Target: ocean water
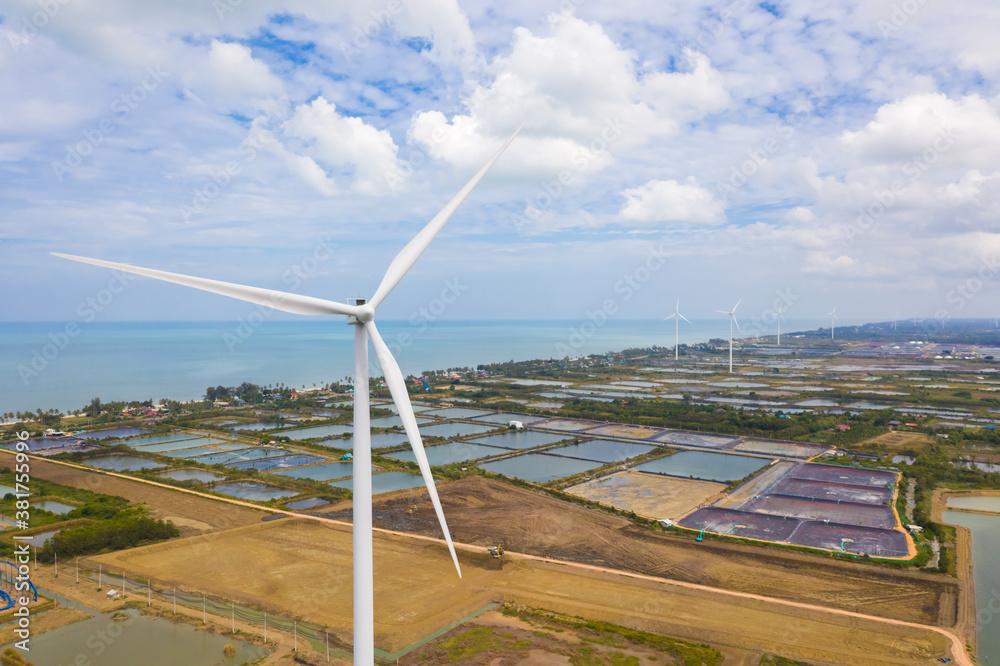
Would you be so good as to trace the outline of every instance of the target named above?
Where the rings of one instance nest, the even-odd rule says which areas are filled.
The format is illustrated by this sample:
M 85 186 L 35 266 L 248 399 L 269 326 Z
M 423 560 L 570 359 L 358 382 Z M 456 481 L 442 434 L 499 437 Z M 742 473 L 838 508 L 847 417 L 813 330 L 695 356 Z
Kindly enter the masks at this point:
M 79 410 L 97 396 L 104 401 L 137 399 L 158 401 L 167 398 L 184 401 L 202 397 L 207 386 L 232 386 L 247 381 L 262 385 L 282 383 L 299 389 L 341 380 L 353 374 L 353 328 L 338 318 L 321 320 L 265 321 L 257 327 L 231 322 L 98 322 L 91 323 L 25 322 L 0 322 L 0 412 L 42 409 Z M 441 321 L 418 325 L 403 321 L 379 321 L 380 332 L 405 374 L 419 375 L 423 371 L 474 366 L 484 363 L 574 356 L 656 345 L 672 348 L 675 339 L 672 323 L 659 320 L 609 320 L 599 327 L 584 319 L 576 321 Z M 692 344 L 728 336 L 728 322 L 722 319 L 696 320 L 680 328 L 680 343 Z M 783 331 L 816 329 L 823 322 L 815 320 L 784 321 Z M 370 353 L 372 375 L 380 375 L 374 353 Z

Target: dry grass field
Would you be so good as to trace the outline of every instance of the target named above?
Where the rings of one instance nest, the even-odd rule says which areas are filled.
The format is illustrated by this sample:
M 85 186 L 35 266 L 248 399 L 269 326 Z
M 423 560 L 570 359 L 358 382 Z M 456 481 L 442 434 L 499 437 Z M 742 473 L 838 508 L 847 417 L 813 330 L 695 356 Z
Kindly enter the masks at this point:
M 515 557 L 505 560 L 501 566 L 484 554 L 462 551 L 463 579 L 458 579 L 442 545 L 382 534 L 376 537 L 376 645 L 385 650 L 396 651 L 494 601 L 505 601 L 606 621 L 691 640 L 755 650 L 775 651 L 794 657 L 830 663 L 875 664 L 905 664 L 946 654 L 947 640 L 934 632 L 741 599 L 603 572 L 585 570 Z M 352 612 L 351 537 L 349 530 L 301 519 L 287 519 L 175 541 L 96 558 L 110 568 L 125 568 L 130 574 L 271 608 L 330 627 L 340 640 L 349 642 Z

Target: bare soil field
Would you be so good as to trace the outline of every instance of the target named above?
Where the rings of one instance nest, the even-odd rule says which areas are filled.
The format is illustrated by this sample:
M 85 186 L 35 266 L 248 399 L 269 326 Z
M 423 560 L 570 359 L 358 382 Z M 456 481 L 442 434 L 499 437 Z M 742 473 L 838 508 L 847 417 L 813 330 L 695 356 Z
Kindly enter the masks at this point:
M 632 471 L 625 471 L 570 487 L 564 490 L 569 493 L 626 511 L 632 511 L 641 516 L 657 520 L 665 518 L 678 519 L 707 501 L 718 496 L 728 486 L 720 483 L 698 480 L 671 478 Z
M 376 610 L 376 646 L 393 652 L 494 601 L 509 602 L 622 625 L 697 642 L 728 645 L 742 649 L 775 651 L 793 657 L 829 663 L 876 664 L 906 664 L 947 655 L 948 639 L 930 630 L 783 606 L 622 576 L 613 572 L 588 571 L 514 556 L 498 563 L 487 555 L 462 550 L 463 578 L 458 579 L 442 544 L 416 541 L 404 536 L 377 534 L 375 546 Z M 341 641 L 350 642 L 352 609 L 351 534 L 344 528 L 302 519 L 287 519 L 179 540 L 98 557 L 106 565 L 165 582 L 173 578 L 187 589 L 283 609 L 307 620 L 329 626 Z
M 714 541 L 696 542 L 692 536 L 658 532 L 640 527 L 623 518 L 580 506 L 537 492 L 481 477 L 470 477 L 438 487 L 450 528 L 457 541 L 484 546 L 506 541 L 507 549 L 550 558 L 573 561 L 859 612 L 866 614 L 947 627 L 955 624 L 958 588 L 955 580 L 943 575 L 894 570 L 860 562 L 846 562 L 780 548 Z M 440 529 L 423 488 L 375 501 L 374 520 L 378 527 L 440 537 Z M 350 502 L 343 502 L 322 515 L 350 520 Z
M 172 521 L 179 529 L 182 536 L 241 526 L 259 522 L 266 515 L 254 510 L 128 480 L 35 459 L 31 460 L 31 477 L 44 479 L 59 484 L 88 490 L 99 493 L 124 497 L 133 502 L 144 502 L 152 509 L 154 518 Z M 0 454 L 0 464 L 12 468 L 14 456 Z
M 896 451 L 906 449 L 911 449 L 919 451 L 932 442 L 929 436 L 923 433 L 904 431 L 892 431 L 867 440 L 866 443 L 876 443 L 883 444 L 891 451 Z
M 641 426 L 633 426 L 613 424 L 589 430 L 587 434 L 634 439 L 646 439 L 663 431 L 659 428 L 652 428 Z

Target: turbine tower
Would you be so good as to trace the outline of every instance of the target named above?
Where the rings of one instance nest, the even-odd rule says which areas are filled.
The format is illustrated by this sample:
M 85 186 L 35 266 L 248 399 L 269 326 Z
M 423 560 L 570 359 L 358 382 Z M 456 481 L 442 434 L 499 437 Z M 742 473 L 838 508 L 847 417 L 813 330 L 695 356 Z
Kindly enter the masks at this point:
M 738 330 L 741 332 L 738 322 L 735 318 L 735 312 L 742 299 L 739 299 L 736 305 L 735 304 L 731 311 L 716 311 L 716 312 L 729 315 L 730 319 L 729 351 L 729 373 L 732 373 L 733 338 L 733 324 L 735 323 Z
M 436 236 L 521 130 L 523 123 L 503 144 L 490 159 L 444 207 L 395 257 L 370 300 L 360 298 L 344 303 L 306 296 L 71 255 L 51 253 L 59 257 L 167 281 L 301 315 L 346 315 L 347 323 L 355 327 L 354 346 L 354 363 L 353 538 L 354 644 L 354 663 L 360 666 L 374 664 L 374 604 L 371 445 L 369 386 L 368 343 L 370 339 L 412 448 L 454 564 L 460 578 L 461 571 L 411 405 L 403 374 L 377 329 L 374 321 L 376 309 L 408 272 Z
M 679 312 L 679 298 L 678 298 L 675 312 L 664 319 L 664 320 L 675 319 L 675 361 L 679 359 L 679 320 L 683 319 L 690 324 L 691 322 Z
M 779 304 L 777 307 L 777 337 L 776 346 L 780 346 L 780 324 L 783 319 L 782 310 L 782 306 Z
M 835 339 L 834 338 L 835 328 L 835 322 L 838 318 L 836 315 L 836 305 L 831 312 L 827 314 L 831 317 L 831 340 Z

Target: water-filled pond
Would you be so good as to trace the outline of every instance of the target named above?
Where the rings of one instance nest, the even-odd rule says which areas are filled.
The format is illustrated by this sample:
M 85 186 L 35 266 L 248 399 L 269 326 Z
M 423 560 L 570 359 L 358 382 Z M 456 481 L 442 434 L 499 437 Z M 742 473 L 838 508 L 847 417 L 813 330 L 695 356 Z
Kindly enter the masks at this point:
M 389 416 L 376 418 L 370 420 L 370 427 L 375 428 L 390 428 L 395 427 L 402 428 L 403 424 L 399 416 Z M 415 417 L 418 424 L 429 423 L 431 419 L 420 417 Z
M 523 430 L 510 431 L 487 437 L 470 440 L 471 442 L 491 446 L 497 446 L 510 449 L 524 449 L 553 443 L 573 437 L 569 434 L 562 435 Z
M 85 433 L 81 433 L 80 437 L 100 440 L 112 438 L 130 437 L 145 434 L 148 430 L 132 427 L 120 427 L 111 429 Z
M 327 500 L 320 498 L 306 498 L 308 499 L 299 500 L 294 502 L 286 503 L 286 507 L 295 510 L 303 510 L 326 504 L 328 503 Z
M 958 508 L 973 509 L 997 512 L 1000 513 L 1000 497 L 980 496 L 971 496 L 969 497 L 952 497 L 948 499 L 947 506 L 950 508 Z
M 600 467 L 603 463 L 590 461 L 573 459 L 542 454 L 529 453 L 495 462 L 483 463 L 480 467 L 489 471 L 535 483 L 541 483 L 573 475 L 591 469 Z
M 306 479 L 310 479 L 320 481 L 325 481 L 347 477 L 351 476 L 353 469 L 353 464 L 349 462 L 334 462 L 291 469 L 280 470 L 273 472 L 276 474 Z
M 281 434 L 294 440 L 298 440 L 310 438 L 327 437 L 348 433 L 353 431 L 353 426 L 350 424 L 332 424 L 329 425 L 284 431 Z
M 770 459 L 701 451 L 682 451 L 669 456 L 637 465 L 635 470 L 715 481 L 729 481 L 741 479 L 770 463 Z
M 168 442 L 180 441 L 194 439 L 200 437 L 197 435 L 180 432 L 141 438 L 125 442 L 130 446 L 143 446 Z
M 438 409 L 427 411 L 426 414 L 428 415 L 446 418 L 470 418 L 484 416 L 490 414 L 491 412 L 483 410 L 455 407 Z
M 575 458 L 581 458 L 606 463 L 626 460 L 649 452 L 658 447 L 644 444 L 603 440 L 590 440 L 575 444 L 569 445 L 547 450 L 546 453 L 553 455 L 560 455 Z
M 509 413 L 502 413 L 492 414 L 484 416 L 476 417 L 475 420 L 482 423 L 489 423 L 504 426 L 508 425 L 512 421 L 519 421 L 523 424 L 528 425 L 549 418 L 543 416 Z
M 995 662 L 1000 660 L 1000 633 L 992 626 L 998 615 L 997 596 L 997 582 L 1000 578 L 1000 558 L 995 557 L 1000 550 L 1000 517 L 982 514 L 975 514 L 951 511 L 943 511 L 942 516 L 943 522 L 968 527 L 972 534 L 973 578 L 977 611 L 976 623 L 977 637 L 976 659 L 978 663 L 990 663 L 990 657 Z M 974 499 L 972 498 L 953 498 L 949 504 L 956 499 Z M 992 500 L 1000 498 L 981 498 Z
M 172 442 L 135 446 L 136 449 L 145 452 L 152 452 L 156 453 L 209 446 L 225 443 L 225 440 L 203 437 Z
M 154 468 L 165 467 L 162 463 L 136 456 L 122 455 L 110 455 L 84 460 L 83 464 L 97 468 L 118 471 L 133 471 L 146 468 L 150 469 Z
M 207 483 L 219 480 L 225 478 L 225 475 L 212 472 L 207 470 L 195 469 L 178 469 L 160 473 L 158 476 L 179 481 L 183 481 L 192 480 Z
M 231 481 L 215 485 L 210 489 L 222 494 L 243 499 L 258 501 L 266 501 L 277 498 L 295 496 L 298 491 L 251 481 Z
M 33 507 L 61 515 L 70 512 L 77 507 L 52 500 L 35 500 L 30 503 L 32 507 Z
M 373 494 L 380 494 L 400 490 L 409 489 L 423 485 L 423 478 L 421 476 L 398 471 L 390 471 L 372 475 Z M 336 487 L 351 489 L 353 481 L 351 478 L 339 481 L 333 481 L 329 485 Z
M 423 426 L 419 428 L 422 437 L 428 437 L 433 436 L 446 437 L 453 437 L 485 433 L 495 429 L 498 426 L 492 425 L 483 425 L 456 422 L 452 423 L 447 423 Z
M 472 460 L 502 453 L 508 453 L 507 449 L 466 442 L 447 442 L 447 443 L 425 447 L 426 454 L 430 465 L 444 465 Z M 412 462 L 416 462 L 415 456 L 411 448 L 407 450 L 383 454 L 387 457 Z
M 238 665 L 258 659 L 266 654 L 262 649 L 223 635 L 197 630 L 194 626 L 140 614 L 136 609 L 126 609 L 128 618 L 124 620 L 113 620 L 110 614 L 99 614 L 89 619 L 32 636 L 29 656 L 31 661 L 38 664 L 100 664 L 104 666 L 172 666 L 183 663 L 187 666 Z M 222 654 L 226 644 L 236 647 L 236 654 L 227 658 Z

